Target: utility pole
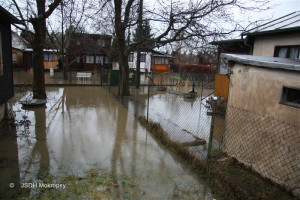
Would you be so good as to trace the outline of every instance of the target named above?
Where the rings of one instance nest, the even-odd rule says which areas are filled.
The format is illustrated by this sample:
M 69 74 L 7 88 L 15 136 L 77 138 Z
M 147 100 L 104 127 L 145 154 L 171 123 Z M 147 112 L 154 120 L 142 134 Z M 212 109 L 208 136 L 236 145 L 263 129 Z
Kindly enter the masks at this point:
M 137 49 L 137 55 L 136 72 L 136 88 L 139 89 L 140 83 L 140 62 L 141 54 L 141 50 L 140 45 Z M 137 34 L 138 38 L 138 42 L 140 42 L 141 38 L 142 28 L 142 23 L 143 7 L 143 0 L 140 0 L 139 8 L 138 25 L 138 30 L 137 28 L 138 33 Z

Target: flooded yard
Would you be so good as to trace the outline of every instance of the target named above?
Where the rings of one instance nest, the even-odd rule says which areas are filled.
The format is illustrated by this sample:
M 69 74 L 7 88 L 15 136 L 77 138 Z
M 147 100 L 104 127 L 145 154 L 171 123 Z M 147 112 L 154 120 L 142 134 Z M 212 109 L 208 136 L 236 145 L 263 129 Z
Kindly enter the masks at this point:
M 184 162 L 154 139 L 148 131 L 138 121 L 134 115 L 136 107 L 128 101 L 123 105 L 117 101 L 102 87 L 92 86 L 78 86 L 74 87 L 47 87 L 47 93 L 48 101 L 46 107 L 24 109 L 18 102 L 14 104 L 13 109 L 16 115 L 16 128 L 7 129 L 1 134 L 0 147 L 0 174 L 2 178 L 0 185 L 2 197 L 12 197 L 15 190 L 19 190 L 22 183 L 34 183 L 41 182 L 46 175 L 50 174 L 54 176 L 68 176 L 72 175 L 83 176 L 91 169 L 99 169 L 108 171 L 115 174 L 125 174 L 131 177 L 140 189 L 139 195 L 143 199 L 213 199 L 211 191 L 205 182 L 199 179 L 191 172 L 189 167 Z M 157 109 L 164 104 L 165 100 L 155 96 L 150 103 Z M 184 110 L 178 110 L 178 113 L 168 113 L 181 121 L 180 117 L 185 115 Z M 191 126 L 201 137 L 201 126 Z M 39 192 L 39 188 L 31 188 L 29 196 Z M 117 185 L 113 191 L 117 192 L 123 188 Z M 181 130 L 189 131 L 187 123 Z M 176 100 L 168 99 L 170 101 L 176 106 Z M 23 98 L 31 94 L 27 92 Z M 173 98 L 169 95 L 164 98 Z M 121 194 L 118 198 L 123 199 Z M 194 105 L 189 104 L 192 109 Z

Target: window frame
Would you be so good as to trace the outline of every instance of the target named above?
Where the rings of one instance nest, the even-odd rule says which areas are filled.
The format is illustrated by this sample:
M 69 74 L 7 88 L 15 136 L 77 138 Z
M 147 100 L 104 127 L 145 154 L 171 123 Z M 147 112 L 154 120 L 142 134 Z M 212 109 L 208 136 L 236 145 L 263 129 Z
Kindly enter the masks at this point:
M 96 58 L 96 62 L 95 60 L 96 64 L 102 64 L 103 66 L 104 60 L 104 56 L 100 55 L 98 55 L 94 58 Z
M 285 57 L 281 57 L 284 58 L 295 59 L 300 60 L 300 45 L 284 45 L 282 46 L 275 46 L 274 51 L 274 57 L 279 57 L 279 55 L 280 49 L 287 48 L 287 51 Z M 298 48 L 298 58 L 290 58 L 290 52 L 292 48 Z
M 299 104 L 297 103 L 291 102 L 287 100 L 288 96 L 288 90 L 298 90 L 300 94 L 300 88 L 299 88 L 284 86 L 282 88 L 281 98 L 279 103 L 284 105 L 300 109 L 300 102 Z
M 3 53 L 2 48 L 3 50 L 2 45 L 2 35 L 0 30 L 0 76 L 1 78 L 4 74 L 4 70 L 3 59 Z
M 16 53 L 12 53 L 12 62 L 14 63 L 18 62 L 18 54 Z
M 128 62 L 133 62 L 133 57 L 134 57 L 133 53 L 130 53 L 128 56 Z
M 95 56 L 91 55 L 86 55 L 86 59 L 85 60 L 86 62 L 84 63 L 89 64 L 94 64 L 95 62 Z
M 146 53 L 141 53 L 140 56 L 140 62 L 146 62 Z

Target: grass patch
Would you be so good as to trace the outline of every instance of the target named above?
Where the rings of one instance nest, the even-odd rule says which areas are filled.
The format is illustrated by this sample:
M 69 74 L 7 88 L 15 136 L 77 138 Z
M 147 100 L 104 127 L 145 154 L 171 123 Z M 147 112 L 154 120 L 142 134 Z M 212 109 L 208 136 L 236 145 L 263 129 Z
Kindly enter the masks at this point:
M 58 189 L 52 188 L 39 188 L 39 192 L 31 196 L 27 196 L 19 197 L 19 199 L 60 199 L 142 199 L 143 194 L 135 182 L 133 178 L 125 174 L 118 174 L 111 172 L 104 171 L 99 169 L 90 169 L 85 176 L 78 176 L 56 177 L 50 175 L 44 178 L 43 181 L 45 183 L 50 183 L 65 184 L 65 189 L 59 188 Z

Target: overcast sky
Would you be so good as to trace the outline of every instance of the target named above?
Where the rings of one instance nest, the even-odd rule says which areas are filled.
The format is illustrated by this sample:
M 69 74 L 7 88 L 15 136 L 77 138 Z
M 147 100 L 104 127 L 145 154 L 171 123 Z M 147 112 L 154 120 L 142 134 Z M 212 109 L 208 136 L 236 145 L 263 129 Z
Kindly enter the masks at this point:
M 274 8 L 271 9 L 267 11 L 263 11 L 261 14 L 257 15 L 253 15 L 253 18 L 262 18 L 264 15 L 266 18 L 270 18 L 275 19 L 288 14 L 295 11 L 300 11 L 300 0 L 271 0 L 269 4 L 274 7 Z M 272 5 L 277 5 L 275 6 Z

